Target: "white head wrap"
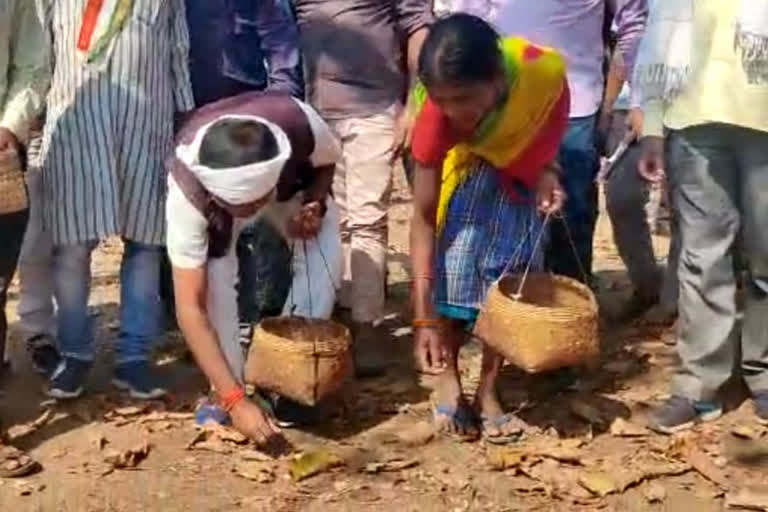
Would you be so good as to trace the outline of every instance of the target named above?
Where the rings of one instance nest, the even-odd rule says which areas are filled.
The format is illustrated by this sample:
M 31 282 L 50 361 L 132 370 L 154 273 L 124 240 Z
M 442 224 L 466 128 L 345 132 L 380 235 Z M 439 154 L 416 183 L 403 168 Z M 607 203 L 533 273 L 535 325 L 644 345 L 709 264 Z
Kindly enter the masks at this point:
M 277 125 L 261 117 L 242 115 L 224 115 L 199 129 L 193 141 L 188 145 L 179 145 L 176 150 L 176 155 L 198 179 L 205 189 L 215 196 L 233 205 L 249 203 L 265 197 L 274 189 L 285 164 L 291 156 L 292 149 L 287 134 Z M 277 140 L 278 154 L 272 160 L 231 168 L 210 168 L 199 163 L 200 147 L 205 136 L 214 125 L 222 120 L 253 121 L 265 124 Z

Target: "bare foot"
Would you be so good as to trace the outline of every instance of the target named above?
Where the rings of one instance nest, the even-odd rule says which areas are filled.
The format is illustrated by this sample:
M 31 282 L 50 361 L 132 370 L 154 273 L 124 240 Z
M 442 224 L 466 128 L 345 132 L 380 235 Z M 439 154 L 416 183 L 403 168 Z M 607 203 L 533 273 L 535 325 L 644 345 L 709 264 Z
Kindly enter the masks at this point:
M 474 408 L 482 421 L 483 434 L 485 438 L 491 442 L 495 440 L 510 442 L 521 435 L 526 424 L 516 416 L 512 414 L 505 414 L 493 386 L 479 387 L 475 397 Z
M 458 374 L 455 367 L 450 367 L 437 378 L 436 389 L 435 425 L 437 430 L 462 436 L 477 434 L 476 421 L 473 411 L 464 400 Z

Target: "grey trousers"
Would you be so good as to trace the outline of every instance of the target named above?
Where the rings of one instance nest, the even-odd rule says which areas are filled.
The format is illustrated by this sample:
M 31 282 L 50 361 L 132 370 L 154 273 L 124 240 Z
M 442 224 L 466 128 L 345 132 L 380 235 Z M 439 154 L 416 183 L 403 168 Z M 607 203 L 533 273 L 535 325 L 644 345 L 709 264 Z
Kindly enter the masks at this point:
M 605 186 L 606 206 L 612 226 L 614 239 L 619 253 L 626 267 L 631 281 L 638 295 L 653 298 L 658 297 L 659 303 L 665 311 L 674 312 L 677 307 L 679 285 L 677 272 L 680 250 L 680 239 L 673 207 L 671 226 L 671 241 L 666 269 L 661 268 L 657 262 L 652 245 L 651 228 L 655 225 L 657 212 L 651 200 L 652 189 L 649 183 L 642 178 L 637 171 L 641 148 L 636 144 L 630 148 L 616 164 Z M 609 142 L 609 149 L 613 150 L 624 136 L 626 115 L 617 112 L 614 116 L 614 124 Z
M 675 394 L 694 400 L 713 400 L 719 388 L 731 377 L 738 357 L 743 377 L 752 392 L 768 390 L 768 228 L 768 133 L 722 124 L 708 124 L 670 132 L 667 145 L 667 161 L 674 197 L 673 201 L 678 210 L 682 249 L 679 271 L 680 285 L 678 350 L 682 363 L 675 382 Z M 743 322 L 738 322 L 736 296 L 737 282 L 733 262 L 741 229 L 743 236 L 741 248 L 749 276 L 745 286 L 745 305 Z

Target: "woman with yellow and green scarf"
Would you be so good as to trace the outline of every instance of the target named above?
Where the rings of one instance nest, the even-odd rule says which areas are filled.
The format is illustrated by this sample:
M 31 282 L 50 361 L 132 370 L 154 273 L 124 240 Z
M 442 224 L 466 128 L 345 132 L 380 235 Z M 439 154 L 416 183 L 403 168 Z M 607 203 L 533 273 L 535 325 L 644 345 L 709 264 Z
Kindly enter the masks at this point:
M 416 167 L 414 174 L 414 212 L 411 237 L 411 253 L 414 275 L 414 310 L 415 352 L 422 371 L 439 375 L 435 419 L 440 429 L 464 435 L 481 432 L 489 442 L 504 443 L 515 439 L 521 431 L 518 418 L 504 413 L 496 393 L 496 379 L 504 358 L 488 347 L 484 348 L 480 383 L 473 404 L 465 402 L 457 365 L 458 353 L 473 325 L 489 288 L 505 270 L 514 272 L 516 263 L 542 269 L 543 249 L 536 244 L 537 235 L 546 229 L 543 217 L 559 210 L 564 200 L 555 158 L 566 127 L 570 101 L 563 58 L 553 50 L 536 46 L 521 38 L 502 38 L 482 19 L 466 14 L 456 14 L 435 23 L 424 45 L 419 62 L 419 83 L 411 96 L 411 105 L 417 109 L 413 123 L 411 151 Z

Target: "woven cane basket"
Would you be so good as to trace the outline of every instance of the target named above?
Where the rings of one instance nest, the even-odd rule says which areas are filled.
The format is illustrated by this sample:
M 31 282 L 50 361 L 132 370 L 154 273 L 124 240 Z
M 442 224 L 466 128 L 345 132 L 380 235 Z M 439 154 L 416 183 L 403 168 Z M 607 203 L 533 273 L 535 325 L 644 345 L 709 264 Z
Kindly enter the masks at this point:
M 491 288 L 475 327 L 475 335 L 500 353 L 511 363 L 529 373 L 537 373 L 570 366 L 576 366 L 593 362 L 599 356 L 598 323 L 598 307 L 593 293 L 589 288 L 570 278 L 542 273 L 528 274 L 521 291 L 521 296 L 516 296 L 520 287 L 521 276 L 517 274 L 507 275 Z
M 315 406 L 324 398 L 340 390 L 352 374 L 353 365 L 350 347 L 351 341 L 349 329 L 332 321 L 311 319 L 299 317 L 277 317 L 263 320 L 255 330 L 245 369 L 245 381 L 259 388 L 269 390 L 308 406 Z
M 28 208 L 28 198 L 20 160 L 16 151 L 5 151 L 0 154 L 0 215 L 19 212 Z

